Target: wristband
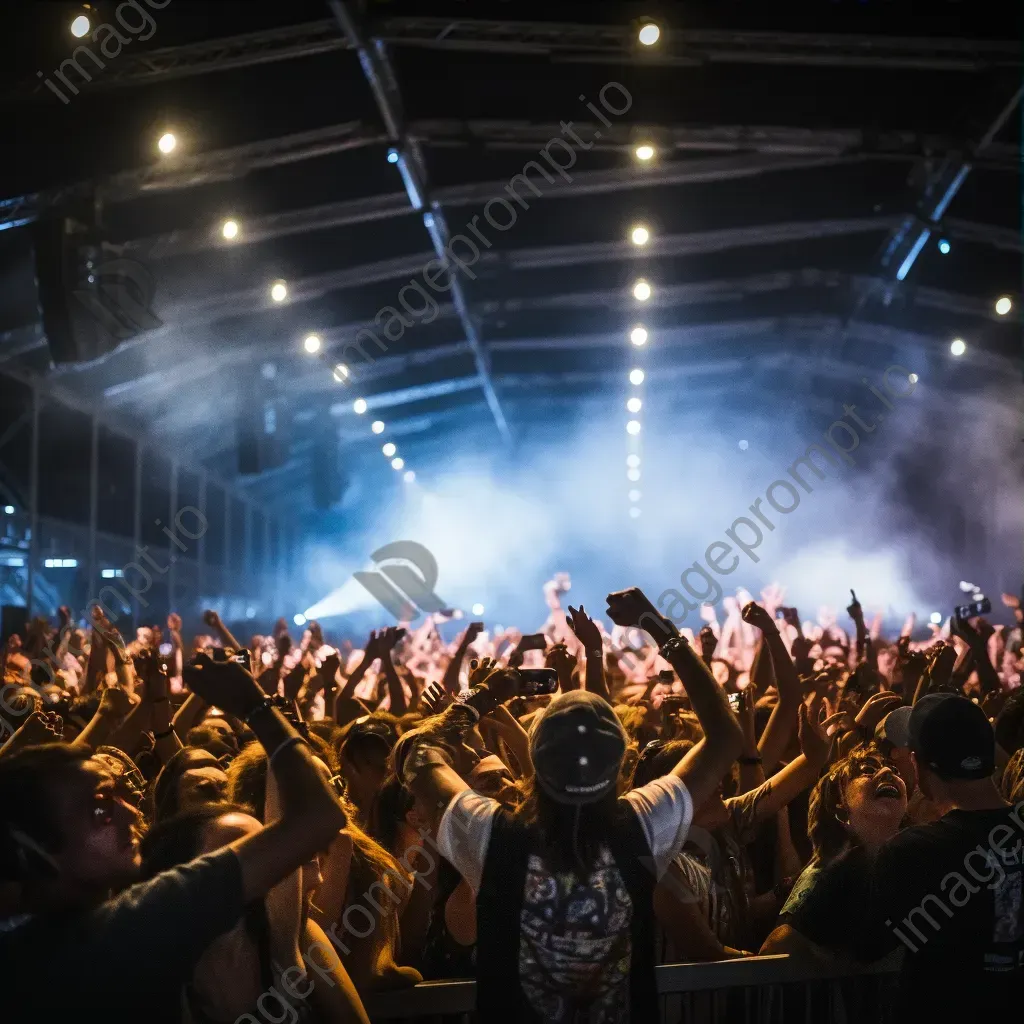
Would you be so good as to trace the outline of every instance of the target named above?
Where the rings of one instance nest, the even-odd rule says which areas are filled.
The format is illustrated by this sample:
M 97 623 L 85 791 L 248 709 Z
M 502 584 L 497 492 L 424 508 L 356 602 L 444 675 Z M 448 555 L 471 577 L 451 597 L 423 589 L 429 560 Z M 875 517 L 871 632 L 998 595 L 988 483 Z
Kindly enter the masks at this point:
M 290 746 L 304 742 L 303 738 L 297 735 L 293 735 L 283 740 L 273 752 L 268 756 L 268 764 L 272 767 L 275 759 L 282 751 Z
M 243 722 L 246 726 L 251 728 L 251 722 L 254 717 L 270 708 L 274 707 L 275 701 L 273 696 L 267 695 L 261 699 L 257 705 L 244 717 Z
M 737 759 L 739 764 L 746 765 L 757 765 L 762 764 L 762 758 L 759 756 L 742 756 Z
M 164 731 L 158 732 L 153 733 L 155 739 L 161 739 L 166 738 L 174 734 L 174 730 L 173 725 Z
M 659 654 L 665 659 L 670 661 L 673 656 L 689 646 L 684 637 L 677 635 L 667 640 L 659 649 Z

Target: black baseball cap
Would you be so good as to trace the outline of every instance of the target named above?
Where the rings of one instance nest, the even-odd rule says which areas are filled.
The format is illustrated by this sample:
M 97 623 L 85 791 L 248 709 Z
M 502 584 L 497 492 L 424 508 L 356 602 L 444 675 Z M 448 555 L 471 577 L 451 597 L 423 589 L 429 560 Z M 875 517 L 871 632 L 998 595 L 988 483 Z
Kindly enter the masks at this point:
M 558 695 L 538 717 L 530 732 L 531 754 L 537 781 L 545 793 L 558 803 L 580 806 L 596 802 L 615 790 L 627 743 L 625 732 L 611 705 L 595 694 L 581 689 Z
M 914 705 L 909 721 L 909 745 L 920 761 L 944 779 L 977 780 L 991 776 L 995 769 L 995 738 L 993 729 L 982 709 L 970 700 L 954 694 L 944 693 L 925 696 Z

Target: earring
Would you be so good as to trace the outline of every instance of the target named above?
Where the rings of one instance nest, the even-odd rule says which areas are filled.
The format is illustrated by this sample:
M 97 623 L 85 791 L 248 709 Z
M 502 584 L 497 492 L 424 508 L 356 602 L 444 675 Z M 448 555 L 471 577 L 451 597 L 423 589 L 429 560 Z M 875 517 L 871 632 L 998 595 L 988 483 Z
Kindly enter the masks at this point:
M 838 810 L 834 816 L 838 823 L 844 826 L 849 826 L 849 819 L 848 815 L 844 817 L 840 817 Z

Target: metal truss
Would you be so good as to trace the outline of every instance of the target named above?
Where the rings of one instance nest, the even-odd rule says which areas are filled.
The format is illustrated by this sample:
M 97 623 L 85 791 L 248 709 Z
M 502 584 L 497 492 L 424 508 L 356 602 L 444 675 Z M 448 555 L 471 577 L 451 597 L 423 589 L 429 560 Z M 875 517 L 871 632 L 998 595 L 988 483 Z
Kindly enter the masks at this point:
M 631 25 L 568 24 L 397 16 L 372 26 L 373 35 L 394 46 L 534 55 L 567 62 L 624 62 L 694 66 L 713 64 L 770 64 L 978 72 L 1000 67 L 1020 67 L 1020 52 L 1016 43 L 949 39 L 702 30 L 666 28 L 662 41 L 654 51 L 638 46 Z M 240 69 L 352 48 L 333 18 L 178 46 L 121 55 L 89 88 L 98 90 Z M 45 91 L 35 76 L 20 87 L 15 96 L 43 95 Z

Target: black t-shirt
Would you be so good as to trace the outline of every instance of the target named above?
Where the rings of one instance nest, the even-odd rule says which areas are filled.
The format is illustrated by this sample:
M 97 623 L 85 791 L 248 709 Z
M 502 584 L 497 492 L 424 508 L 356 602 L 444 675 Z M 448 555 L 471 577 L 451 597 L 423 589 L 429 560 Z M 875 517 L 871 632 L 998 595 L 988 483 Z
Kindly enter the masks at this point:
M 953 810 L 936 822 L 903 830 L 882 849 L 875 863 L 872 915 L 866 946 L 876 951 L 905 946 L 901 994 L 904 1007 L 920 1017 L 925 1010 L 936 1013 L 969 1012 L 974 1020 L 1021 1005 L 1018 1001 L 1024 993 L 1024 819 L 1021 806 L 982 811 Z
M 862 954 L 857 941 L 857 929 L 853 926 L 862 920 L 871 890 L 871 859 L 866 851 L 859 847 L 851 849 L 825 866 L 810 866 L 802 873 L 782 910 L 779 922 L 787 924 L 806 938 L 830 952 L 856 957 Z
M 226 849 L 160 874 L 92 910 L 70 914 L 37 916 L 21 921 L 0 922 L 0 958 L 6 979 L 1 1012 L 5 1024 L 48 1021 L 101 1020 L 105 1022 L 179 1022 L 181 1015 L 181 991 L 203 952 L 212 940 L 235 925 L 244 909 L 240 862 L 232 850 Z

